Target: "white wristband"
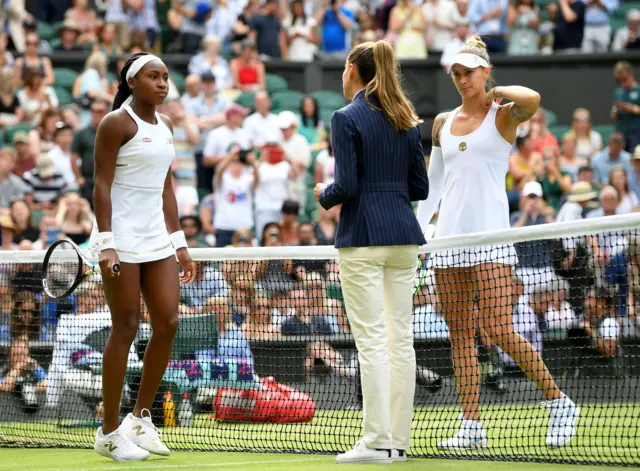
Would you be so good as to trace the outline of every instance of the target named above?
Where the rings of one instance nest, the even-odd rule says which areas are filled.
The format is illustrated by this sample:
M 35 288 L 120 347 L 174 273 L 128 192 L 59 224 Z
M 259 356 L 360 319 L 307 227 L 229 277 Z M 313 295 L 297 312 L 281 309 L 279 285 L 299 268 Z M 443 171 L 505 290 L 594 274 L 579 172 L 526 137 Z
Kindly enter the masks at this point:
M 94 245 L 94 249 L 98 254 L 103 251 L 109 249 L 116 249 L 116 246 L 114 234 L 111 232 L 99 232 Z
M 188 247 L 186 239 L 184 232 L 181 230 L 170 234 L 170 239 L 173 247 L 176 251 L 179 249 Z

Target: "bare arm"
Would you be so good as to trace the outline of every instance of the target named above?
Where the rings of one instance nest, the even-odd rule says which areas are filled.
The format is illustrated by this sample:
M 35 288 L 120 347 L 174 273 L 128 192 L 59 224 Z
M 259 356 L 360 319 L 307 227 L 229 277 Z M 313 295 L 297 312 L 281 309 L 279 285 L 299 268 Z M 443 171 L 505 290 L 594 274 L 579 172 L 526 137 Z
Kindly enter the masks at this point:
M 522 123 L 527 121 L 535 114 L 539 107 L 541 99 L 539 93 L 529 88 L 518 86 L 500 86 L 493 89 L 487 93 L 487 99 L 493 99 L 497 98 L 512 101 L 509 105 L 500 108 L 496 124 L 502 136 L 509 142 L 514 142 L 517 128 Z
M 257 72 L 257 78 L 258 84 L 262 90 L 266 90 L 266 79 L 265 68 L 264 64 L 260 62 L 256 68 Z
M 46 57 L 42 59 L 43 63 L 44 71 L 44 81 L 46 85 L 53 85 L 55 82 L 55 77 L 53 71 L 52 63 L 51 63 L 50 59 Z
M 567 0 L 559 0 L 560 11 L 562 15 L 567 23 L 572 23 L 576 22 L 578 18 L 575 12 L 571 9 Z
M 177 201 L 176 198 L 172 183 L 171 173 L 171 169 L 169 169 L 165 180 L 163 192 L 163 210 L 166 226 L 169 233 L 170 234 L 181 230 L 178 213 Z M 173 136 L 173 126 L 171 121 L 166 115 L 160 115 L 161 118 L 170 130 Z

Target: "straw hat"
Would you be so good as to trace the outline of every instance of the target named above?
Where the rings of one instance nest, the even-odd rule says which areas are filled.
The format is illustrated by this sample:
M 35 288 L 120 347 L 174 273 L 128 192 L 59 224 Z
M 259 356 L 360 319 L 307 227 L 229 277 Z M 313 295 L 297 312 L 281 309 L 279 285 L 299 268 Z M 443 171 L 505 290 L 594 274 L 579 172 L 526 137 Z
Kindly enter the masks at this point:
M 598 196 L 596 192 L 593 189 L 590 183 L 586 182 L 577 182 L 573 184 L 571 192 L 567 199 L 568 201 L 575 202 L 586 202 L 591 200 Z

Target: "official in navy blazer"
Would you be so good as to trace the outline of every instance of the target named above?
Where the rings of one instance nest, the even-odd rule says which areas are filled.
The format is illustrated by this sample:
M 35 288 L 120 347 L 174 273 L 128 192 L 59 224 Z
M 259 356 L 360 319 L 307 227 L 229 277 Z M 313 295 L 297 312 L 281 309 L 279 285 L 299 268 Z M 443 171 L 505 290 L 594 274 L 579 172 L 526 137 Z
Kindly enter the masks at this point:
M 419 127 L 420 120 L 399 86 L 397 63 L 391 45 L 384 41 L 362 43 L 352 50 L 347 59 L 343 76 L 343 91 L 350 104 L 334 113 L 331 122 L 331 136 L 335 159 L 335 182 L 327 186 L 320 184 L 315 187 L 315 197 L 325 209 L 342 204 L 335 241 L 346 310 L 359 355 L 363 398 L 363 436 L 353 449 L 336 457 L 338 463 L 386 463 L 405 460 L 410 441 L 416 369 L 412 327 L 413 293 L 419 246 L 426 242 L 410 202 L 427 199 L 429 186 Z

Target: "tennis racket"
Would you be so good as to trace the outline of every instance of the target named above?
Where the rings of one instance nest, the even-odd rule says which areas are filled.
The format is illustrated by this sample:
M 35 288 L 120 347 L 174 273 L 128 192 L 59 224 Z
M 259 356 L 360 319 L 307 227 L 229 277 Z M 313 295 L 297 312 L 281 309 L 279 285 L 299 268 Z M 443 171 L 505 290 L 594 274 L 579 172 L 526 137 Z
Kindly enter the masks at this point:
M 92 265 L 82 254 L 78 246 L 73 242 L 69 240 L 58 240 L 46 251 L 42 269 L 42 285 L 45 292 L 50 298 L 57 299 L 63 298 L 68 296 L 86 279 L 91 276 L 100 272 L 100 267 L 97 265 Z M 113 273 L 120 273 L 120 264 L 117 263 L 112 266 Z

